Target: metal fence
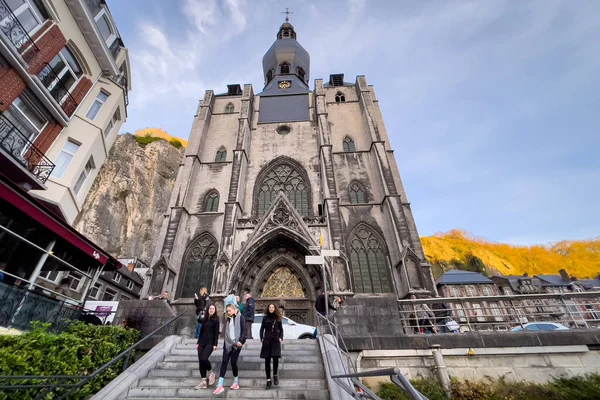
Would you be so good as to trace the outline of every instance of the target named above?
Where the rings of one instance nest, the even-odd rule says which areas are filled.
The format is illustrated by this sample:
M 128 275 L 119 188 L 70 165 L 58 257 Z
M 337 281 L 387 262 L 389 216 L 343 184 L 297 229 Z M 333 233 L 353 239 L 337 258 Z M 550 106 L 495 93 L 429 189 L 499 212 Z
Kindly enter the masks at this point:
M 600 292 L 577 293 L 488 296 L 415 299 L 398 301 L 400 313 L 405 323 L 405 333 L 456 333 L 472 331 L 512 331 L 527 330 L 532 331 L 566 329 L 587 329 L 600 327 Z

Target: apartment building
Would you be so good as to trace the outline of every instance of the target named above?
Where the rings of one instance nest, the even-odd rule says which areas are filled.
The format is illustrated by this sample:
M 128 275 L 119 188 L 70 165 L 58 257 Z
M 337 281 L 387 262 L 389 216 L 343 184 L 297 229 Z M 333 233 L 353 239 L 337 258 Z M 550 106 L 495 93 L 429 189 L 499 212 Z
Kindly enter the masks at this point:
M 128 93 L 131 88 L 129 56 L 105 1 L 101 0 L 0 0 L 0 148 L 8 157 L 0 167 L 18 168 L 23 176 L 19 184 L 70 224 L 74 221 L 99 170 L 106 158 L 120 128 L 127 116 Z

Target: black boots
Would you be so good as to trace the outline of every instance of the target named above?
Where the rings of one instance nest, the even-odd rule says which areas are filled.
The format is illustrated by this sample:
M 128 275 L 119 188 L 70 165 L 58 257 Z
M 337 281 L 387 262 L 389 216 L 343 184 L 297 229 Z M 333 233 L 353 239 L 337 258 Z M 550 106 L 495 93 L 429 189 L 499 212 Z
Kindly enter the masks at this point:
M 272 384 L 271 380 L 267 380 L 267 383 L 265 389 L 268 390 L 272 388 Z
M 278 376 L 276 375 L 274 375 L 273 384 L 276 386 L 280 385 L 279 384 Z

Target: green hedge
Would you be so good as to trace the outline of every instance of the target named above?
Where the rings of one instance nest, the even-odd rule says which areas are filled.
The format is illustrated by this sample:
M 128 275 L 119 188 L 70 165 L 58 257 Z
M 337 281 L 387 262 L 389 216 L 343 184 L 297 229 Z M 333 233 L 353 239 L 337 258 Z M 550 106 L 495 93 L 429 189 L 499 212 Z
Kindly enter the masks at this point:
M 0 375 L 31 375 L 85 375 L 90 374 L 112 359 L 139 339 L 139 331 L 131 329 L 124 329 L 114 326 L 96 326 L 74 321 L 62 334 L 55 334 L 47 331 L 50 324 L 33 323 L 33 330 L 19 336 L 0 335 Z M 88 383 L 75 396 L 69 396 L 69 399 L 81 399 L 98 391 L 122 372 L 123 362 L 122 360 L 97 378 Z M 0 400 L 15 399 L 32 400 L 39 391 L 36 389 L 13 391 L 0 391 Z M 45 384 L 49 381 L 20 381 L 0 379 L 0 386 L 23 384 Z M 65 390 L 57 390 L 45 397 L 52 400 L 63 394 Z
M 153 137 L 148 135 L 144 136 L 134 136 L 134 138 L 142 148 L 149 144 L 156 141 L 163 140 L 167 141 L 166 140 L 162 138 L 158 137 Z
M 600 374 L 589 374 L 589 375 L 566 378 L 566 377 L 557 378 L 551 382 L 544 384 L 508 381 L 504 379 L 479 381 L 459 380 L 453 379 L 452 386 L 452 400 L 595 400 L 600 399 Z M 435 378 L 411 380 L 414 387 L 430 400 L 447 400 L 444 391 Z M 377 391 L 378 396 L 385 400 L 411 400 L 394 383 L 379 383 Z

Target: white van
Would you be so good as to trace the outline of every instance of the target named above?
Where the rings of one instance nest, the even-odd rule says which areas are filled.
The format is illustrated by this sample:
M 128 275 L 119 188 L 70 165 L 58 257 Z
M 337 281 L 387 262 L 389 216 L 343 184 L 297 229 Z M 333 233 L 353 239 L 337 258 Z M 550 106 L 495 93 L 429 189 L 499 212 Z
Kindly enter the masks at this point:
M 313 326 L 301 324 L 297 323 L 290 319 L 286 317 L 282 317 L 282 322 L 284 333 L 284 340 L 297 339 L 311 339 L 314 331 L 316 328 Z M 255 314 L 254 321 L 252 325 L 252 335 L 254 339 L 260 339 L 260 327 L 262 323 L 263 318 L 263 314 Z

